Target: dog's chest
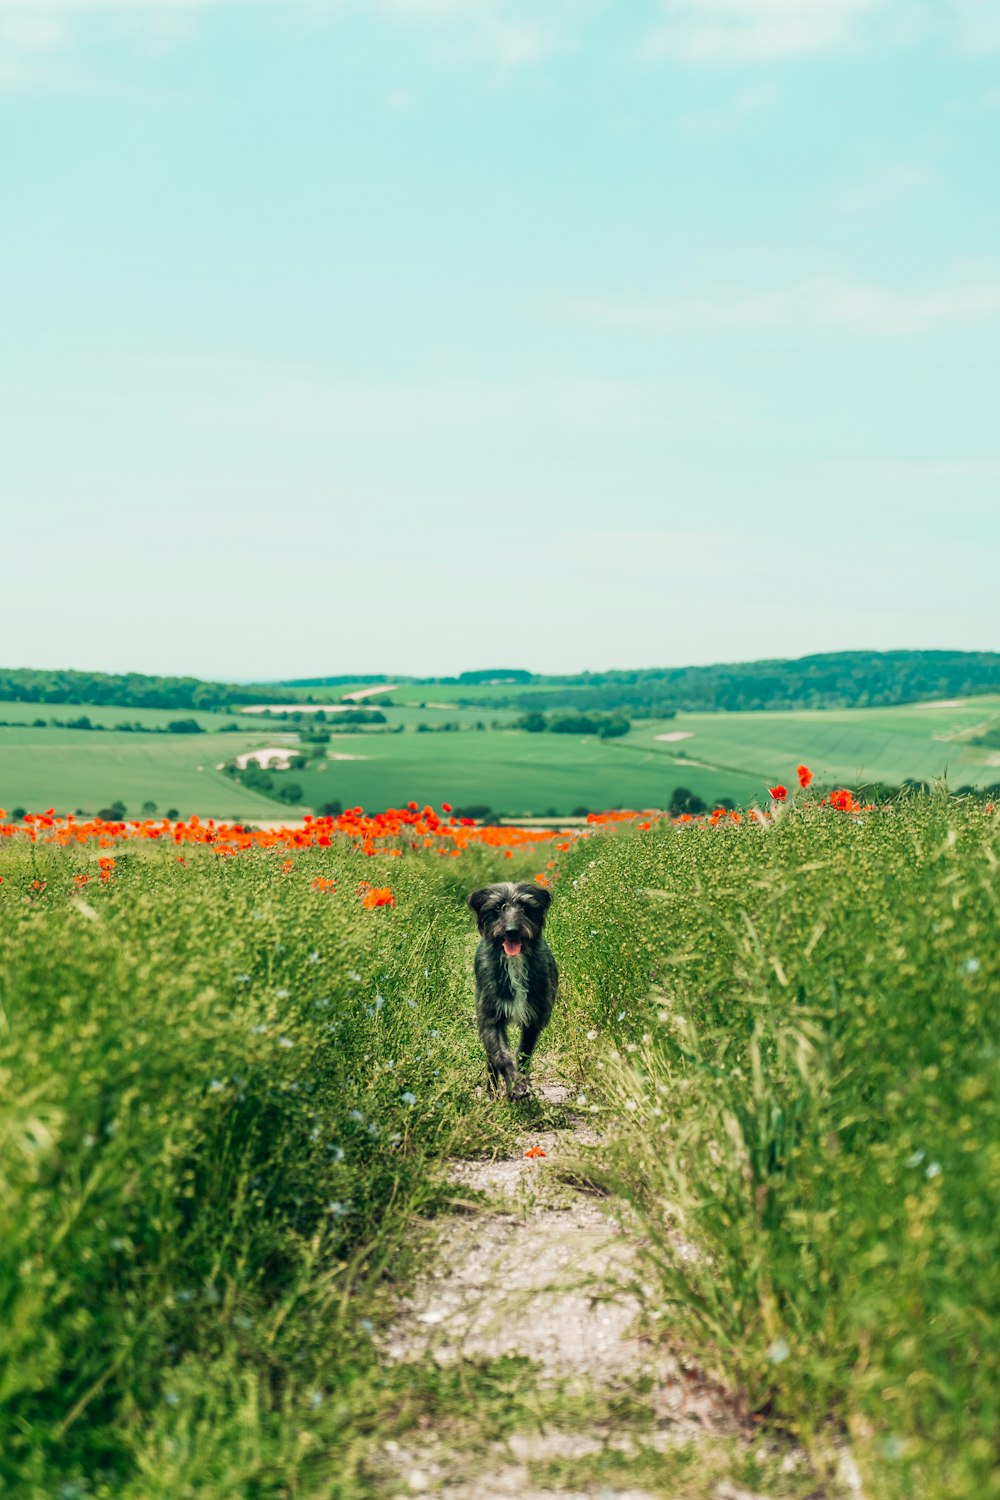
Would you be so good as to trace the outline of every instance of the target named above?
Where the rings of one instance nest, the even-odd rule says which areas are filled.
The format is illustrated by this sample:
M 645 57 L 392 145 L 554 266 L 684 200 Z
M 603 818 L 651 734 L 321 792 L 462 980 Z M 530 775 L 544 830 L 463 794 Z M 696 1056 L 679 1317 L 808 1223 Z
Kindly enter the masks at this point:
M 523 1026 L 527 1025 L 530 1018 L 528 998 L 529 988 L 529 973 L 525 954 L 511 955 L 504 953 L 500 955 L 500 971 L 503 982 L 498 986 L 497 1000 L 508 1021 Z

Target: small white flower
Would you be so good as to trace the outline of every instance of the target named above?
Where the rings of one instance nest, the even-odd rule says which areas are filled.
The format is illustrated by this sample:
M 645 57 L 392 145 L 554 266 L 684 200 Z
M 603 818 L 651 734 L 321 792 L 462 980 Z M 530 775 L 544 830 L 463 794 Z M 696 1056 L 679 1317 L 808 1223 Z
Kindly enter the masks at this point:
M 626 1112 L 635 1112 L 637 1109 L 637 1103 L 633 1100 L 628 1100 L 625 1105 Z
M 942 1169 L 939 1163 L 933 1161 L 928 1164 L 925 1174 L 927 1179 L 933 1179 L 941 1175 Z
M 401 1096 L 401 1102 L 409 1106 L 412 1106 L 416 1104 L 416 1097 L 412 1092 L 406 1091 Z
M 357 1122 L 362 1123 L 364 1119 L 362 1112 L 354 1107 L 349 1113 L 349 1117 Z
M 327 1213 L 336 1219 L 340 1219 L 347 1216 L 351 1212 L 350 1204 L 342 1201 L 333 1201 L 327 1204 Z
M 587 1031 L 586 1035 L 586 1039 L 592 1041 L 596 1039 L 598 1035 L 597 1031 L 593 1029 Z
M 917 1149 L 906 1159 L 905 1163 L 906 1167 L 912 1169 L 918 1167 L 923 1161 L 925 1157 L 925 1153 L 923 1149 Z
M 585 1094 L 581 1093 L 576 1097 L 576 1104 L 581 1107 L 586 1106 L 587 1102 L 587 1098 Z
M 980 967 L 980 961 L 976 957 L 971 957 L 965 961 L 962 967 L 965 973 L 970 974 L 974 974 L 978 972 Z
M 348 971 L 347 976 L 350 980 L 356 983 L 361 981 L 361 974 L 355 971 Z
M 320 956 L 319 951 L 315 950 L 308 955 L 308 962 L 311 964 L 317 964 L 320 960 Z
M 599 1113 L 599 1108 L 596 1104 L 592 1104 L 589 1108 L 589 1112 L 594 1113 Z
M 791 1351 L 787 1342 L 781 1338 L 773 1340 L 766 1350 L 766 1355 L 769 1361 L 774 1364 L 779 1364 L 783 1362 L 788 1358 Z
M 221 1091 L 225 1088 L 225 1084 L 223 1080 L 217 1078 L 213 1078 L 208 1085 L 208 1091 L 211 1093 L 216 1093 Z
M 286 988 L 280 988 L 275 990 L 275 997 L 281 999 L 288 998 L 291 992 Z
M 294 1043 L 289 1037 L 285 1036 L 278 1037 L 278 1045 L 285 1049 L 289 1049 L 293 1047 Z

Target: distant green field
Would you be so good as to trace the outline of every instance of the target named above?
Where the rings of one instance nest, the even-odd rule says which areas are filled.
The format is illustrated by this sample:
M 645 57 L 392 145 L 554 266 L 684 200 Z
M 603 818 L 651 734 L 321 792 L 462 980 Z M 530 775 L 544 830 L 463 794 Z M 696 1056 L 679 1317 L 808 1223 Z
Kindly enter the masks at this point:
M 60 812 L 81 810 L 92 813 L 121 799 L 132 816 L 138 816 L 145 801 L 155 802 L 159 814 L 171 807 L 184 814 L 269 818 L 281 814 L 277 804 L 229 780 L 214 768 L 217 764 L 262 743 L 260 735 L 206 733 L 201 735 L 157 735 L 0 727 L 0 805 L 10 812 L 19 806 L 32 811 L 54 806 Z M 5 711 L 13 705 L 4 705 L 0 717 L 14 717 Z
M 739 803 L 766 796 L 767 786 L 792 777 L 796 763 L 808 763 L 820 781 L 855 784 L 867 781 L 927 780 L 946 775 L 951 785 L 987 785 L 1000 780 L 1000 753 L 969 745 L 969 738 L 1000 717 L 1000 698 L 979 698 L 951 707 L 914 706 L 905 708 L 784 713 L 679 715 L 669 721 L 637 725 L 627 738 L 612 740 L 506 730 L 472 733 L 413 735 L 337 735 L 330 751 L 365 758 L 354 761 L 328 761 L 322 772 L 292 773 L 313 806 L 334 800 L 376 808 L 413 797 L 422 802 L 481 803 L 511 815 L 570 813 L 578 806 L 593 808 L 663 806 L 678 785 L 709 803 L 726 796 Z M 663 734 L 685 734 L 684 740 L 661 740 Z
M 895 708 L 734 714 L 680 714 L 671 720 L 638 727 L 621 745 L 626 752 L 672 756 L 679 771 L 686 759 L 767 779 L 786 774 L 796 761 L 806 762 L 821 780 L 857 784 L 870 780 L 896 784 L 908 778 L 927 780 L 946 775 L 950 785 L 986 785 L 1000 781 L 1000 753 L 969 743 L 972 738 L 1000 721 L 1000 697 L 980 697 L 945 706 L 922 704 Z M 684 740 L 661 740 L 663 734 L 687 734 Z
M 121 723 L 139 723 L 148 728 L 165 729 L 173 721 L 194 719 L 204 730 L 220 730 L 235 723 L 253 730 L 260 716 L 246 716 L 238 711 L 228 714 L 197 709 L 152 709 L 123 706 L 81 705 L 62 703 L 28 703 L 0 701 L 0 723 L 31 726 L 38 720 L 69 722 L 86 716 L 93 723 L 112 728 Z
M 738 772 L 680 768 L 648 747 L 633 755 L 622 752 L 621 742 L 510 730 L 476 733 L 337 736 L 331 743 L 332 752 L 365 757 L 349 761 L 328 761 L 322 771 L 290 773 L 303 788 L 306 801 L 316 806 L 333 800 L 374 809 L 412 799 L 439 805 L 444 799 L 455 805 L 485 804 L 497 812 L 518 815 L 571 814 L 576 808 L 655 807 L 665 804 L 679 782 L 706 800 L 726 795 L 741 801 L 762 793 L 761 781 Z
M 509 728 L 419 734 L 416 724 L 494 722 L 509 716 L 495 710 L 400 707 L 385 710 L 390 725 L 403 724 L 401 735 L 359 730 L 331 735 L 328 758 L 317 771 L 279 773 L 303 788 L 298 812 L 334 801 L 375 810 L 409 800 L 483 805 L 510 816 L 572 814 L 577 808 L 660 807 L 680 785 L 709 804 L 725 796 L 740 804 L 766 795 L 768 785 L 792 779 L 797 762 L 809 763 L 820 782 L 856 784 L 866 781 L 928 780 L 946 774 L 952 787 L 1000 782 L 1000 752 L 971 744 L 972 737 L 1000 721 L 1000 698 L 976 697 L 951 706 L 916 705 L 902 708 L 727 714 L 685 714 L 657 723 L 640 722 L 621 740 L 529 733 Z M 218 764 L 253 749 L 288 743 L 294 722 L 196 712 L 0 704 L 0 719 L 16 719 L 23 727 L 0 727 L 0 806 L 94 811 L 120 798 L 134 816 L 146 801 L 187 813 L 257 819 L 296 814 L 287 805 L 244 788 L 217 771 Z M 72 719 L 82 713 L 109 726 L 128 719 L 161 726 L 178 717 L 195 717 L 210 733 L 187 736 L 33 728 L 35 717 Z M 236 722 L 240 733 L 217 732 Z

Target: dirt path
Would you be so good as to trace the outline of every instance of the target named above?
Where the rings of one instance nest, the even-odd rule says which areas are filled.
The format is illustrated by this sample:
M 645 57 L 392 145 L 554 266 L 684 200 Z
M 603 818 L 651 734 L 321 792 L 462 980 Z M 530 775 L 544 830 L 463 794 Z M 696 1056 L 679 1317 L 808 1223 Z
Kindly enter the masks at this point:
M 501 1495 L 536 1500 L 555 1495 L 565 1500 L 650 1500 L 666 1496 L 704 1496 L 713 1500 L 764 1500 L 756 1492 L 729 1481 L 731 1450 L 746 1453 L 753 1431 L 738 1420 L 734 1405 L 671 1357 L 661 1339 L 644 1338 L 640 1323 L 640 1240 L 607 1213 L 607 1201 L 587 1186 L 585 1170 L 569 1170 L 601 1145 L 585 1120 L 570 1115 L 568 1127 L 527 1134 L 507 1159 L 453 1163 L 450 1175 L 456 1189 L 456 1214 L 436 1222 L 433 1267 L 401 1306 L 384 1339 L 385 1358 L 397 1366 L 435 1361 L 439 1366 L 473 1370 L 506 1355 L 533 1362 L 539 1407 L 500 1439 L 451 1430 L 446 1414 L 404 1441 L 385 1444 L 385 1494 L 402 1497 L 425 1494 L 460 1500 Z M 537 1086 L 536 1097 L 555 1107 L 567 1104 L 567 1089 L 551 1082 Z M 689 1454 L 696 1441 L 703 1472 L 691 1484 Z M 785 1455 L 784 1474 L 801 1469 L 801 1455 Z M 797 1487 L 780 1493 L 808 1494 L 800 1475 Z

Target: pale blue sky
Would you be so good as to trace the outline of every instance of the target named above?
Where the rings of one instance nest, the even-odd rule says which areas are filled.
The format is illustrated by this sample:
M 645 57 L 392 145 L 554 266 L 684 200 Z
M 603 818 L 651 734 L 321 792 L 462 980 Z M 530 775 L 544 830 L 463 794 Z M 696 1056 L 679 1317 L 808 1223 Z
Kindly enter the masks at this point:
M 854 647 L 1000 648 L 1000 5 L 991 0 L 207 0 L 0 0 L 0 464 L 4 597 L 0 663 L 247 677 L 364 671 L 443 672 L 496 663 L 554 670 L 740 659 Z

